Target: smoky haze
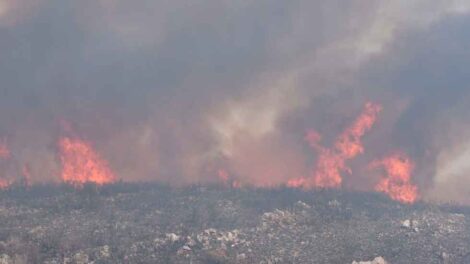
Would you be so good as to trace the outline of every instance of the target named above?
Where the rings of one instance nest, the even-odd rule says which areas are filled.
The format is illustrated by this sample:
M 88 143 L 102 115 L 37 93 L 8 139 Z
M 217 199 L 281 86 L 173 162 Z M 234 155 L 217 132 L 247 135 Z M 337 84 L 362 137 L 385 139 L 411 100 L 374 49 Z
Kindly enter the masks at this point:
M 343 186 L 357 190 L 371 189 L 378 180 L 378 174 L 364 168 L 368 163 L 396 151 L 406 152 L 416 163 L 412 178 L 424 199 L 443 202 L 452 201 L 469 203 L 470 163 L 470 86 L 470 37 L 466 32 L 470 24 L 470 5 L 465 1 L 294 1 L 205 1 L 96 0 L 72 1 L 50 0 L 0 0 L 0 136 L 9 146 L 14 164 L 2 165 L 4 173 L 9 177 L 27 163 L 33 182 L 59 181 L 61 167 L 57 143 L 61 136 L 76 135 L 92 143 L 117 176 L 125 181 L 161 181 L 179 185 L 183 184 L 218 181 L 218 172 L 223 170 L 238 182 L 262 186 L 276 186 L 294 178 L 308 176 L 318 156 L 304 140 L 307 130 L 314 129 L 322 135 L 322 144 L 328 146 L 359 114 L 364 104 L 370 101 L 380 104 L 383 108 L 374 127 L 363 138 L 365 152 L 349 163 L 353 173 L 344 176 Z

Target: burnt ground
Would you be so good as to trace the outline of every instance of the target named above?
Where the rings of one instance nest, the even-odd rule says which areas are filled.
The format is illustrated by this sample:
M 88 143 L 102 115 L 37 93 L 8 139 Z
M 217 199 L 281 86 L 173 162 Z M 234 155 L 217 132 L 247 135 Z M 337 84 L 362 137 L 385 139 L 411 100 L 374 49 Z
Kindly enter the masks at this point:
M 28 190 L 18 186 L 0 192 L 0 263 L 349 263 L 354 261 L 369 260 L 381 256 L 390 263 L 470 263 L 470 208 L 455 206 L 439 206 L 422 203 L 403 205 L 390 200 L 379 194 L 324 190 L 307 192 L 286 188 L 272 190 L 260 189 L 226 189 L 219 187 L 193 187 L 177 189 L 155 184 L 133 184 L 120 183 L 102 187 L 89 185 L 80 190 L 67 186 L 36 186 Z

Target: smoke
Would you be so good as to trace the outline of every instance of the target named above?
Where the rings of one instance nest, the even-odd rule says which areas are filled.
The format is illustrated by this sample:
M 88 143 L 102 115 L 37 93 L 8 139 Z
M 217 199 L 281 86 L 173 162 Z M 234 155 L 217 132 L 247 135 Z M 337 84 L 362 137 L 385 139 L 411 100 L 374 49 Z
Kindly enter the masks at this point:
M 363 168 L 371 161 L 397 150 L 405 152 L 416 162 L 412 179 L 425 199 L 444 201 L 443 190 L 458 190 L 452 200 L 464 202 L 466 176 L 470 137 L 467 113 L 470 93 L 468 84 L 469 39 L 464 32 L 470 22 L 468 15 L 470 7 L 465 1 L 319 1 L 232 1 L 208 0 L 195 2 L 137 0 L 62 1 L 58 0 L 18 1 L 0 0 L 0 138 L 5 137 L 16 169 L 28 165 L 33 182 L 61 180 L 58 140 L 65 135 L 63 121 L 69 122 L 77 137 L 89 142 L 108 163 L 117 178 L 127 181 L 161 181 L 178 184 L 218 181 L 217 171 L 224 170 L 237 182 L 259 186 L 273 186 L 309 175 L 318 157 L 304 141 L 305 132 L 314 128 L 323 136 L 322 143 L 330 147 L 336 138 L 359 114 L 365 102 L 372 101 L 384 106 L 375 126 L 363 139 L 365 152 L 347 165 L 354 171 L 344 179 L 344 186 L 355 189 L 374 186 L 378 176 Z

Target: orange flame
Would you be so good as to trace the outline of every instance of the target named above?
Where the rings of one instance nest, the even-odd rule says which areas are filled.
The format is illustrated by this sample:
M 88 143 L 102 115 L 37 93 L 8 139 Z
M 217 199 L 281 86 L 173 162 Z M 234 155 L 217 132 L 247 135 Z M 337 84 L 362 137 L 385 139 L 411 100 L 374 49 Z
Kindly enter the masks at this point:
M 228 185 L 229 179 L 229 175 L 227 171 L 223 169 L 219 169 L 218 172 L 218 178 L 224 185 Z
M 5 141 L 6 140 L 2 140 L 0 143 L 0 158 L 5 159 L 10 158 L 11 154 L 11 153 Z
M 294 188 L 299 188 L 303 187 L 307 183 L 307 179 L 305 178 L 296 178 L 288 180 L 288 181 L 286 185 L 287 187 Z
M 2 139 L 0 142 L 0 159 L 9 159 L 11 158 L 11 154 L 10 149 L 9 149 L 5 139 Z M 11 184 L 11 181 L 7 179 L 4 179 L 0 178 L 0 189 L 4 189 L 8 188 Z
M 3 189 L 4 189 L 8 188 L 11 184 L 11 182 L 5 179 L 1 179 L 0 177 L 0 190 Z
M 240 182 L 236 180 L 232 179 L 227 171 L 223 169 L 219 169 L 217 174 L 218 176 L 219 181 L 221 181 L 222 182 L 224 186 L 226 186 L 234 188 L 241 188 L 242 186 Z
M 64 137 L 59 140 L 60 156 L 62 164 L 62 171 L 61 176 L 63 181 L 71 183 L 79 186 L 87 182 L 92 182 L 100 185 L 113 182 L 116 180 L 106 161 L 99 156 L 88 142 L 75 138 Z
M 414 164 L 406 154 L 394 154 L 381 160 L 374 161 L 368 166 L 372 169 L 383 167 L 386 173 L 386 174 L 375 187 L 376 191 L 385 193 L 392 199 L 405 203 L 414 203 L 418 197 L 418 192 L 417 187 L 411 183 L 411 175 L 414 168 Z
M 361 142 L 361 138 L 363 137 L 366 132 L 370 130 L 376 121 L 378 115 L 383 108 L 379 105 L 368 102 L 365 106 L 363 111 L 353 124 L 349 127 L 343 132 L 335 143 L 335 147 L 337 151 L 344 159 L 350 159 L 364 152 L 364 148 Z
M 320 153 L 319 157 L 316 163 L 316 167 L 313 176 L 313 183 L 309 183 L 314 187 L 329 188 L 339 187 L 342 182 L 341 172 L 351 173 L 351 169 L 346 165 L 346 161 L 351 159 L 364 152 L 364 148 L 362 144 L 361 139 L 367 131 L 371 129 L 377 118 L 378 113 L 382 110 L 382 106 L 368 102 L 365 106 L 363 111 L 353 124 L 346 129 L 338 138 L 335 143 L 333 149 L 328 149 L 319 145 L 320 135 L 314 131 L 310 131 L 306 137 L 310 145 Z

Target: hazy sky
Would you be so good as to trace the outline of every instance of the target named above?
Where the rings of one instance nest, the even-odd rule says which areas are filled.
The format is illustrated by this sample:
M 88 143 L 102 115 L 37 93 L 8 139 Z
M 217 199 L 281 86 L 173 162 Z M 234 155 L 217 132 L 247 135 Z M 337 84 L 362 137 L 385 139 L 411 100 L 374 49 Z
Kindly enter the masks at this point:
M 470 2 L 465 0 L 367 1 L 325 0 L 321 1 L 247 0 L 243 1 L 213 0 L 189 1 L 137 0 L 0 0 L 0 136 L 7 140 L 18 163 L 28 163 L 38 180 L 56 180 L 59 166 L 56 141 L 64 132 L 61 123 L 69 122 L 80 136 L 93 142 L 121 178 L 140 180 L 155 179 L 178 182 L 194 182 L 213 178 L 213 171 L 223 167 L 244 180 L 256 183 L 268 177 L 273 184 L 307 173 L 314 157 L 303 140 L 306 129 L 315 128 L 330 141 L 357 115 L 366 101 L 383 104 L 383 111 L 375 128 L 364 138 L 366 152 L 356 165 L 381 157 L 397 149 L 407 152 L 417 163 L 414 179 L 427 199 L 451 199 L 470 202 L 470 168 L 470 43 Z M 354 187 L 367 180 L 367 175 L 353 175 L 347 184 Z

